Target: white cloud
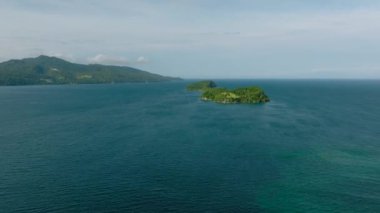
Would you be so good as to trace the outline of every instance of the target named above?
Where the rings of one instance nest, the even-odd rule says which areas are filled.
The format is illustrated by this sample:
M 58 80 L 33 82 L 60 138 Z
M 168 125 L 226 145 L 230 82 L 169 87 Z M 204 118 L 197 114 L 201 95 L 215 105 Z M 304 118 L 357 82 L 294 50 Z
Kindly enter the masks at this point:
M 111 56 L 103 54 L 98 54 L 94 56 L 87 58 L 87 62 L 91 64 L 95 64 L 114 65 L 121 66 L 130 65 L 147 64 L 149 61 L 146 57 L 142 56 L 140 56 L 136 59 L 135 60 L 131 60 L 125 57 L 117 56 Z
M 120 66 L 129 64 L 130 63 L 128 59 L 123 57 L 118 57 L 108 56 L 103 54 L 99 54 L 93 57 L 88 58 L 87 62 L 88 61 L 91 64 L 98 64 L 115 65 L 120 65 Z
M 146 58 L 142 56 L 141 56 L 137 58 L 136 63 L 143 64 L 145 64 L 149 62 L 150 61 Z

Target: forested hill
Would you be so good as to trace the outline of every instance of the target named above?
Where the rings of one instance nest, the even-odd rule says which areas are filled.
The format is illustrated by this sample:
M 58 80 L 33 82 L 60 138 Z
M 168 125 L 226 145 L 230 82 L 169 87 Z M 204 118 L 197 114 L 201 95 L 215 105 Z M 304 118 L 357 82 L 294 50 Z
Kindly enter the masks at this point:
M 18 60 L 11 60 L 1 63 L 0 64 L 0 85 L 27 85 L 50 84 L 84 84 L 107 83 L 138 82 L 157 82 L 164 81 L 179 80 L 179 78 L 167 77 L 133 68 L 124 66 L 113 66 L 94 64 L 88 65 L 72 63 L 59 58 L 46 56 L 43 55 L 35 58 L 29 58 Z

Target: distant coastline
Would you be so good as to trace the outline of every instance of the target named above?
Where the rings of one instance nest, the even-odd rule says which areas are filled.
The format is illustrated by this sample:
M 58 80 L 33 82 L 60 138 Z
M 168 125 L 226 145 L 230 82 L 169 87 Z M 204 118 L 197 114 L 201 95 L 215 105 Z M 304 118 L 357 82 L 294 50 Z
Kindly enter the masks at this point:
M 72 63 L 59 58 L 41 55 L 41 56 L 34 58 L 27 58 L 19 60 L 11 60 L 0 63 L 0 86 L 33 85 L 50 85 L 73 84 L 102 84 L 125 83 L 143 83 L 183 80 L 179 78 L 164 76 L 152 73 L 134 68 L 125 66 L 114 66 L 95 64 L 88 65 Z

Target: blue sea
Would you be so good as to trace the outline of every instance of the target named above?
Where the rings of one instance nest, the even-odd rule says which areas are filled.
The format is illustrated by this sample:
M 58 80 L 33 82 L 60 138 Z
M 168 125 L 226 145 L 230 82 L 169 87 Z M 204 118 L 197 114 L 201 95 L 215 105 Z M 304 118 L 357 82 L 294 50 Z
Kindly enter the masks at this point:
M 270 103 L 255 105 L 226 105 L 200 101 L 198 92 L 187 92 L 185 88 L 190 81 L 182 81 L 165 83 L 94 85 L 26 86 L 0 87 L 0 212 L 265 212 L 380 212 L 380 81 L 372 80 L 216 80 L 218 86 L 232 88 L 242 86 L 257 85 L 263 88 L 271 99 Z

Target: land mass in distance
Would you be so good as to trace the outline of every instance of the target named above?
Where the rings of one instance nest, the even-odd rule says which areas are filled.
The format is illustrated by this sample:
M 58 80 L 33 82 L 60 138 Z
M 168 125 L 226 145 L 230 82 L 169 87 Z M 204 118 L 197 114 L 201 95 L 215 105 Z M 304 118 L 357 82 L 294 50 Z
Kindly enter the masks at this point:
M 197 91 L 202 92 L 201 99 L 205 101 L 212 101 L 225 104 L 232 103 L 263 103 L 271 101 L 269 98 L 260 87 L 254 86 L 238 88 L 233 89 L 221 88 L 217 87 L 215 82 L 207 80 L 205 81 L 201 81 L 190 84 L 186 88 L 190 91 Z
M 33 85 L 56 84 L 89 84 L 112 83 L 137 82 L 158 82 L 165 81 L 180 80 L 180 78 L 168 77 L 125 66 L 114 66 L 95 64 L 86 65 L 82 64 L 72 63 L 56 57 L 51 57 L 42 55 L 35 58 L 29 58 L 18 60 L 11 60 L 1 63 L 0 64 L 0 85 Z

